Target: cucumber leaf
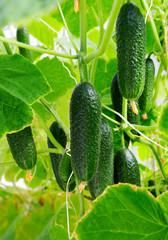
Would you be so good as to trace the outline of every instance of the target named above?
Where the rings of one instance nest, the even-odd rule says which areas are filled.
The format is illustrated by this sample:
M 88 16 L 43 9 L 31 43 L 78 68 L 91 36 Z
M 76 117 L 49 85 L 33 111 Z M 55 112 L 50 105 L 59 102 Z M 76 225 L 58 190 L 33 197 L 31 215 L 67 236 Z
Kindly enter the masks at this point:
M 98 240 L 104 239 L 108 240 L 112 239 L 119 240 L 123 239 L 124 240 L 128 239 L 131 240 L 148 240 L 167 239 L 168 235 L 168 223 L 164 215 L 161 207 L 158 201 L 147 191 L 133 185 L 125 184 L 119 184 L 107 188 L 105 192 L 95 201 L 92 203 L 92 207 L 78 223 L 76 230 L 77 239 L 84 240 L 89 240 L 94 239 Z
M 38 68 L 21 55 L 16 54 L 12 56 L 6 55 L 0 55 L 0 70 L 1 74 L 0 75 L 0 117 L 1 121 L 0 136 L 1 137 L 6 133 L 19 130 L 25 126 L 31 124 L 33 117 L 33 113 L 30 107 L 30 105 L 42 96 L 51 91 L 50 87 L 41 73 Z

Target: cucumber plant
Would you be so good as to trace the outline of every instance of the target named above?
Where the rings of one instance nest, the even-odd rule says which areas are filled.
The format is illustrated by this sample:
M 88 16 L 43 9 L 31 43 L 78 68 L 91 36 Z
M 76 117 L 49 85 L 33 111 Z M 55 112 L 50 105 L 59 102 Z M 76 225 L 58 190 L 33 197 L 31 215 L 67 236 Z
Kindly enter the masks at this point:
M 7 148 L 5 141 L 1 140 L 2 161 L 0 167 L 4 167 L 0 173 L 12 181 L 17 189 L 4 188 L 0 193 L 2 210 L 0 215 L 6 220 L 0 230 L 0 238 L 5 239 L 23 236 L 28 239 L 120 239 L 157 239 L 166 239 L 167 235 L 167 167 L 167 101 L 167 41 L 166 29 L 167 17 L 166 12 L 167 6 L 165 1 L 150 1 L 145 0 L 139 1 L 108 1 L 99 0 L 90 2 L 85 0 L 63 1 L 56 0 L 56 4 L 50 12 L 52 1 L 45 1 L 34 0 L 34 8 L 31 1 L 25 0 L 23 4 L 17 5 L 16 11 L 11 11 L 14 5 L 7 1 L 0 5 L 0 25 L 4 28 L 0 30 L 0 117 L 1 121 L 0 136 L 6 135 L 13 146 L 17 145 L 12 154 L 21 168 L 30 169 L 36 164 L 33 175 L 29 171 L 25 180 L 28 189 L 19 191 L 17 180 L 25 177 L 24 172 L 18 168 L 14 161 L 8 161 L 9 156 L 4 157 Z M 27 28 L 18 28 L 16 41 L 15 36 L 5 37 L 3 33 L 9 34 L 8 28 L 13 31 L 12 22 L 16 27 L 18 23 L 26 23 Z M 155 63 L 159 68 L 154 82 L 154 71 L 150 57 L 146 58 L 152 51 Z M 142 113 L 148 113 L 149 121 L 140 121 L 139 106 Z M 33 138 L 30 125 L 32 121 L 36 147 L 33 140 L 30 145 L 25 143 Z M 30 45 L 27 29 L 33 37 Z M 5 214 L 7 208 L 8 214 L 12 214 L 12 221 Z M 34 218 L 38 223 L 38 228 L 34 229 Z M 155 196 L 157 200 L 148 193 L 147 189 Z M 42 11 L 45 6 L 50 7 L 46 10 Z M 113 108 L 109 107 L 112 99 Z M 128 144 L 124 139 L 131 139 Z M 29 232 L 32 225 L 34 231 Z M 26 36 L 21 38 L 24 31 Z M 8 203 L 11 198 L 13 203 Z M 20 17 L 26 17 L 26 21 Z M 150 185 L 150 179 L 154 180 Z

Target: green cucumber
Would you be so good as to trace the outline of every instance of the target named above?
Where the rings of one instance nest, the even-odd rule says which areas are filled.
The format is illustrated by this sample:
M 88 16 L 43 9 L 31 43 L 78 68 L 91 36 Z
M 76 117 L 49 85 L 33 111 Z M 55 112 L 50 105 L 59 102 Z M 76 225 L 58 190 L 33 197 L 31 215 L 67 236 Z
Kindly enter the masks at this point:
M 102 194 L 106 187 L 112 185 L 113 183 L 113 136 L 112 131 L 108 123 L 103 119 L 102 118 L 101 135 L 101 140 L 100 151 L 99 164 L 98 169 L 94 177 L 88 183 L 89 190 L 93 199 L 97 198 L 98 196 Z
M 70 126 L 71 148 L 71 156 L 72 168 L 77 177 L 82 181 L 87 181 L 91 180 L 94 176 L 97 170 L 98 166 L 100 149 L 101 133 L 101 105 L 99 97 L 95 89 L 89 82 L 84 82 L 77 85 L 74 90 L 71 98 L 70 107 Z
M 50 153 L 50 157 L 52 165 L 52 167 L 56 180 L 56 181 L 60 188 L 64 191 L 66 191 L 66 187 L 67 181 L 64 181 L 61 176 L 60 174 L 59 167 L 60 169 L 60 164 L 62 160 L 63 157 L 64 159 L 64 155 L 60 154 L 52 153 Z M 65 133 L 59 124 L 55 121 L 51 124 L 50 129 L 50 130 L 53 136 L 60 145 L 65 149 L 66 147 L 67 138 Z M 47 138 L 47 142 L 48 148 L 56 148 L 48 137 Z M 69 186 L 69 190 L 72 191 L 73 191 L 76 185 L 75 181 L 71 181 L 71 182 Z M 69 176 L 72 171 L 70 166 L 69 165 L 70 169 L 66 169 L 68 172 L 69 174 Z
M 138 163 L 133 153 L 129 150 L 125 148 L 120 148 L 116 153 L 114 157 L 114 183 L 116 184 L 120 182 L 124 183 L 128 183 L 140 186 L 140 173 Z
M 132 3 L 127 3 L 122 6 L 116 24 L 116 33 L 117 55 L 118 83 L 121 94 L 127 99 L 132 100 L 138 99 L 142 93 L 144 88 L 145 80 L 145 45 L 146 41 L 145 24 L 142 13 L 141 13 L 139 7 Z
M 31 126 L 28 126 L 22 130 L 9 134 L 7 134 L 7 138 L 8 142 L 12 155 L 19 167 L 25 170 L 30 169 L 34 167 L 36 163 L 37 157 L 36 149 L 32 133 Z M 24 26 L 17 30 L 17 40 L 23 43 L 29 43 L 29 35 L 26 26 Z M 27 49 L 25 49 L 19 48 L 20 54 L 27 58 L 27 59 L 31 60 L 31 51 Z
M 31 127 L 29 126 L 25 128 L 24 129 L 14 133 L 8 134 L 6 135 L 9 146 L 14 159 L 20 168 L 26 170 L 31 169 L 35 166 L 37 158 L 36 148 L 35 145 L 32 133 Z
M 16 35 L 17 41 L 27 44 L 29 44 L 29 33 L 27 27 L 24 25 L 20 26 L 17 30 Z M 22 55 L 26 58 L 32 62 L 33 60 L 32 56 L 32 52 L 28 49 L 19 47 L 19 51 L 21 55 Z
M 60 177 L 62 181 L 67 182 L 72 172 L 71 161 L 71 157 L 65 153 L 62 157 L 60 161 L 59 167 L 59 171 Z M 74 176 L 75 175 L 73 175 L 70 181 L 71 182 L 75 181 Z
M 123 98 L 120 92 L 118 85 L 118 77 L 117 72 L 112 79 L 111 88 L 111 97 L 113 105 L 114 110 L 122 114 L 122 108 Z M 128 100 L 127 105 L 127 119 L 131 124 L 135 124 L 139 125 L 140 123 L 140 115 L 133 112 L 130 100 Z M 119 122 L 121 122 L 122 119 L 116 114 L 115 113 L 116 119 Z M 137 108 L 139 108 L 137 99 L 135 102 Z M 134 134 L 136 134 L 138 133 L 134 130 L 132 130 L 130 131 Z M 125 139 L 129 141 L 129 137 L 125 134 Z
M 145 81 L 145 85 L 144 90 L 140 98 L 139 99 L 139 106 L 142 112 L 144 113 L 148 113 L 151 109 L 152 108 L 153 92 L 154 79 L 155 73 L 155 68 L 153 60 L 151 58 L 147 58 L 146 61 L 146 70 Z

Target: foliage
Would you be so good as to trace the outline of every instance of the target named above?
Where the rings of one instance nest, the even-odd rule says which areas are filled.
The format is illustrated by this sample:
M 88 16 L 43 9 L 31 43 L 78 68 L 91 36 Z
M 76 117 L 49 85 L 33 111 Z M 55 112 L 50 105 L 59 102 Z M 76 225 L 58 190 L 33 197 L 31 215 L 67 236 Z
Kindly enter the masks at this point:
M 0 182 L 0 238 L 4 240 L 21 239 L 52 240 L 56 239 L 63 240 L 69 239 L 69 235 L 74 239 L 126 239 L 142 239 L 146 240 L 167 239 L 168 235 L 168 211 L 167 207 L 168 197 L 167 186 L 168 166 L 167 162 L 168 120 L 168 106 L 167 102 L 168 84 L 167 66 L 168 60 L 166 27 L 168 20 L 166 0 L 135 0 L 143 15 L 146 25 L 146 55 L 150 54 L 155 63 L 156 72 L 155 76 L 153 105 L 146 121 L 141 118 L 141 126 L 134 126 L 146 136 L 133 136 L 133 141 L 125 142 L 125 146 L 132 150 L 138 160 L 141 174 L 141 188 L 126 184 L 114 185 L 107 188 L 101 196 L 96 199 L 93 203 L 87 187 L 83 191 L 86 214 L 81 219 L 81 197 L 77 188 L 71 193 L 67 193 L 68 201 L 66 199 L 66 193 L 59 188 L 54 177 L 47 147 L 47 138 L 49 126 L 55 120 L 63 127 L 68 137 L 67 149 L 70 149 L 69 134 L 69 106 L 72 92 L 77 83 L 87 77 L 97 90 L 102 104 L 102 117 L 106 119 L 113 131 L 114 147 L 114 154 L 122 145 L 122 130 L 115 120 L 115 114 L 111 111 L 112 107 L 110 92 L 111 81 L 117 70 L 116 37 L 115 23 L 120 7 L 127 1 L 92 0 L 88 1 L 80 0 L 81 6 L 87 6 L 74 13 L 74 0 L 32 0 L 18 1 L 14 0 L 0 1 L 0 120 L 1 124 L 0 131 Z M 26 180 L 27 172 L 20 169 L 15 163 L 10 152 L 5 135 L 10 132 L 16 131 L 31 124 L 38 154 L 37 163 L 31 172 L 32 178 L 31 182 Z M 33 64 L 17 53 L 19 44 L 15 39 L 15 31 L 18 26 L 23 23 L 27 25 L 30 35 L 30 45 L 21 45 L 33 52 Z M 87 21 L 82 21 L 82 13 L 86 13 Z M 148 186 L 148 180 L 154 180 L 154 186 Z M 67 222 L 67 209 L 69 214 L 69 219 Z M 151 196 L 155 192 L 157 198 Z M 111 26 L 107 25 L 110 20 Z

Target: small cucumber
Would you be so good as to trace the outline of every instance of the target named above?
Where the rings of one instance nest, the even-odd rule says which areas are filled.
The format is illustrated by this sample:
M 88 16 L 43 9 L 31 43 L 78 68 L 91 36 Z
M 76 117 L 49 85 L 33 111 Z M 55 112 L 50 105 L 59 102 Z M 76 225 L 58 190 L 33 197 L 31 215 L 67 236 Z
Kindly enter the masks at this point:
M 102 118 L 101 135 L 101 140 L 100 151 L 99 164 L 98 169 L 94 177 L 88 183 L 89 190 L 91 194 L 91 195 L 94 199 L 101 195 L 107 186 L 109 186 L 113 184 L 113 136 L 112 131 L 108 123 L 103 119 Z
M 114 183 L 116 184 L 120 182 L 133 184 L 139 186 L 140 186 L 140 173 L 138 163 L 133 153 L 129 150 L 125 148 L 120 148 L 116 153 L 114 157 Z
M 99 97 L 95 89 L 89 82 L 84 82 L 77 85 L 74 90 L 72 94 L 70 105 L 70 125 L 71 147 L 71 156 L 72 168 L 74 172 L 81 181 L 87 181 L 91 180 L 94 176 L 97 170 L 98 166 L 100 149 L 101 133 L 101 105 Z
M 24 170 L 33 168 L 34 167 L 36 163 L 37 157 L 36 149 L 32 133 L 31 126 L 29 126 L 25 128 L 24 129 L 14 133 L 8 134 L 7 133 L 7 138 L 10 149 L 13 156 L 13 157 L 20 168 L 24 169 Z M 23 26 L 17 30 L 17 40 L 23 43 L 29 43 L 29 35 L 26 26 Z M 19 48 L 20 54 L 27 58 L 27 59 L 31 60 L 31 51 L 27 49 Z
M 65 153 L 62 157 L 60 161 L 59 168 L 59 173 L 62 181 L 67 182 L 72 172 L 71 161 L 71 157 Z M 71 182 L 75 181 L 74 176 L 75 175 L 73 175 L 70 181 Z
M 27 44 L 29 44 L 29 33 L 27 27 L 24 25 L 20 26 L 17 30 L 16 35 L 17 41 Z M 19 51 L 21 55 L 22 55 L 26 58 L 32 62 L 33 60 L 32 56 L 32 52 L 28 49 L 19 47 Z
M 117 72 L 112 79 L 111 88 L 111 97 L 113 105 L 114 110 L 122 114 L 122 106 L 123 98 L 120 92 L 118 85 L 118 77 Z M 127 119 L 131 124 L 135 124 L 139 125 L 140 123 L 140 116 L 139 114 L 135 114 L 132 109 L 130 100 L 128 100 L 127 105 Z M 116 114 L 116 120 L 119 122 L 121 122 L 122 119 Z M 129 137 L 125 134 L 125 138 L 128 142 L 129 141 Z M 139 108 L 138 103 L 138 101 L 134 101 L 138 109 Z M 135 130 L 131 130 L 131 131 L 133 134 L 137 134 L 137 132 Z
M 37 158 L 36 148 L 35 145 L 32 133 L 31 127 L 29 126 L 25 128 L 24 129 L 14 133 L 8 134 L 6 135 L 9 146 L 14 159 L 20 168 L 24 169 L 25 170 L 31 169 L 35 166 Z
M 64 156 L 60 154 L 52 153 L 50 153 L 50 157 L 54 174 L 56 179 L 56 181 L 61 189 L 64 191 L 66 191 L 66 181 L 62 180 L 62 178 L 60 175 L 59 166 L 60 168 L 60 163 L 62 159 Z M 66 137 L 65 133 L 58 123 L 55 121 L 51 124 L 50 129 L 50 130 L 52 134 L 58 143 L 64 148 L 66 148 L 67 137 Z M 48 148 L 56 148 L 53 144 L 47 136 L 47 140 Z M 72 191 L 73 191 L 76 185 L 75 181 L 72 181 L 69 186 L 69 190 Z M 71 173 L 72 170 L 71 169 L 67 169 L 68 173 Z
M 116 37 L 117 51 L 117 55 L 118 83 L 121 94 L 127 99 L 132 100 L 138 99 L 142 93 L 144 88 L 145 80 L 145 45 L 146 41 L 145 24 L 142 13 L 139 8 L 135 4 L 131 3 L 127 3 L 122 6 L 116 24 Z
M 153 92 L 154 79 L 155 73 L 155 68 L 153 60 L 151 58 L 147 58 L 146 61 L 146 70 L 145 81 L 145 85 L 144 90 L 140 98 L 139 99 L 139 106 L 142 112 L 144 113 L 148 113 L 151 109 L 152 108 Z

